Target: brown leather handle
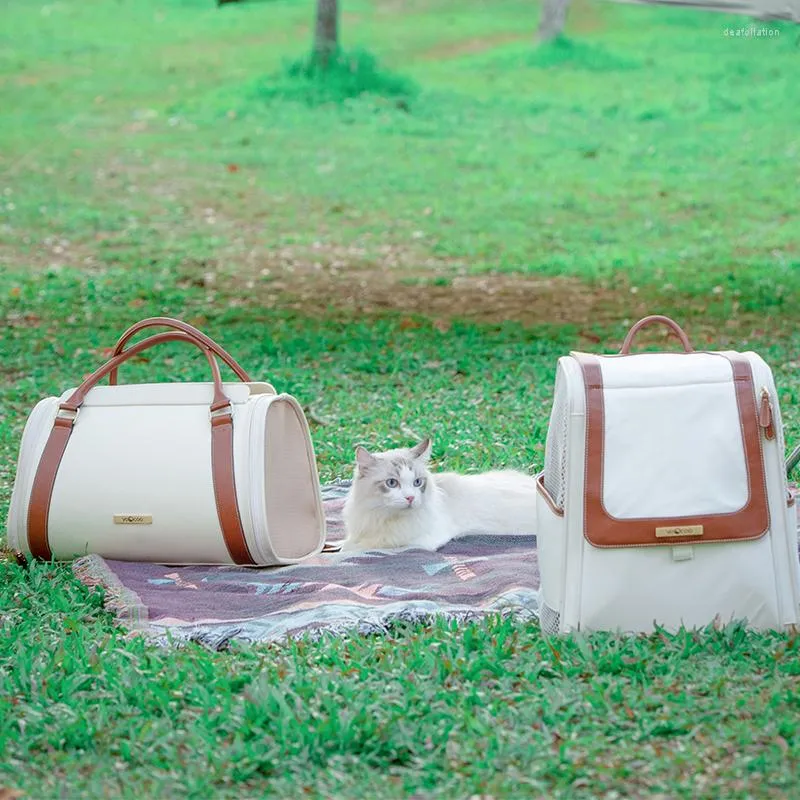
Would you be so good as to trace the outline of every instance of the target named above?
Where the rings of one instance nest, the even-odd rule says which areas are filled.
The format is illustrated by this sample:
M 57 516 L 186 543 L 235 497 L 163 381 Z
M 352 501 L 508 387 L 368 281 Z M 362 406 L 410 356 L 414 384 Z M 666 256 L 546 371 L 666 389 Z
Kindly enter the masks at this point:
M 180 320 L 166 317 L 155 317 L 142 320 L 126 330 L 118 340 L 111 356 L 115 357 L 123 352 L 125 344 L 138 332 L 150 327 L 165 327 L 182 332 L 196 340 L 214 353 L 226 363 L 241 381 L 248 382 L 252 380 L 248 374 L 230 354 L 209 337 L 193 326 Z M 109 374 L 109 385 L 117 385 L 117 368 L 113 367 Z
M 186 333 L 178 331 L 169 331 L 156 334 L 135 344 L 112 358 L 86 378 L 67 400 L 60 404 L 60 409 L 66 411 L 77 412 L 84 401 L 88 391 L 107 375 L 114 371 L 122 364 L 142 352 L 159 344 L 172 341 L 182 341 L 192 344 L 201 349 L 206 356 L 211 368 L 214 387 L 214 395 L 211 407 L 212 412 L 231 404 L 223 390 L 219 366 L 210 349 L 205 344 Z
M 625 338 L 619 354 L 625 355 L 629 355 L 634 338 L 641 329 L 652 324 L 661 324 L 670 328 L 680 341 L 686 353 L 695 352 L 686 334 L 676 322 L 668 317 L 661 315 L 650 315 L 640 320 L 632 326 Z

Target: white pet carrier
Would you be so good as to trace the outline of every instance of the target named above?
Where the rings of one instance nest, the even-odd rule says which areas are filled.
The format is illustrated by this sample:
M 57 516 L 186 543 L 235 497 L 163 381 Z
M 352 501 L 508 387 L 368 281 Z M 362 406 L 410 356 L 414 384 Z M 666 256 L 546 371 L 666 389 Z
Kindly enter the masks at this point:
M 681 328 L 664 316 L 641 319 L 630 331 L 619 355 L 603 356 L 575 353 L 559 360 L 543 472 L 538 476 L 537 529 L 541 577 L 541 625 L 546 633 L 588 630 L 652 631 L 657 624 L 671 630 L 739 619 L 758 629 L 780 629 L 799 623 L 800 588 L 795 511 L 785 476 L 783 439 L 777 393 L 769 366 L 754 352 L 694 352 Z M 666 324 L 678 335 L 686 352 L 629 354 L 632 339 L 642 326 L 655 322 Z
M 302 407 L 292 396 L 277 393 L 269 383 L 252 380 L 229 354 L 199 330 L 177 319 L 147 318 L 128 329 L 118 341 L 111 358 L 75 388 L 40 401 L 31 413 L 22 436 L 18 466 L 8 517 L 8 538 L 11 548 L 29 557 L 67 559 L 93 552 L 110 559 L 172 563 L 272 565 L 296 563 L 323 548 L 325 523 L 312 444 Z M 117 370 L 133 357 L 165 342 L 184 342 L 200 350 L 208 361 L 211 382 L 115 385 Z M 153 326 L 172 329 L 125 347 L 134 335 Z M 223 384 L 217 359 L 227 364 L 240 380 Z M 112 386 L 97 385 L 107 376 Z

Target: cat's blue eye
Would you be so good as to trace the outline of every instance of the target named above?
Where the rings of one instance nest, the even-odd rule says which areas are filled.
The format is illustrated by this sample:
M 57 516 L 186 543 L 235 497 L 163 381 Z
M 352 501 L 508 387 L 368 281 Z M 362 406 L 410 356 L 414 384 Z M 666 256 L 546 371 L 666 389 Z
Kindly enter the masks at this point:
M 416 478 L 412 484 L 416 487 L 421 487 L 423 483 L 423 479 L 421 478 Z
M 395 488 L 399 486 L 399 483 L 397 479 L 393 478 L 388 478 L 386 481 L 386 486 L 390 488 Z

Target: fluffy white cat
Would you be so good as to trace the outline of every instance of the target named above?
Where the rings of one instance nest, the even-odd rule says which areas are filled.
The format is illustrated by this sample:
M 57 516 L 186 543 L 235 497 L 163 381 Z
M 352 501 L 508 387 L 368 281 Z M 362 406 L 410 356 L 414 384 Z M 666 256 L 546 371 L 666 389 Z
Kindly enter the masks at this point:
M 342 550 L 361 550 L 412 547 L 435 550 L 454 538 L 469 532 L 488 532 L 506 534 L 534 534 L 536 481 L 530 476 L 511 470 L 494 471 L 473 475 L 450 473 L 431 473 L 427 466 L 431 451 L 431 439 L 425 439 L 414 447 L 373 453 L 360 446 L 356 448 L 356 465 L 352 487 L 344 506 L 344 520 L 347 534 Z

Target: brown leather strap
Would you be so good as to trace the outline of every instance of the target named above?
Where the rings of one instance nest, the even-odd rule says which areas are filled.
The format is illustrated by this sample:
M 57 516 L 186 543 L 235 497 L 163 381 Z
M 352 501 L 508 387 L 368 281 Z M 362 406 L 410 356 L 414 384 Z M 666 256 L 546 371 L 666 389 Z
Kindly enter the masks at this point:
M 248 564 L 255 563 L 248 549 L 240 518 L 236 494 L 233 455 L 233 425 L 230 401 L 224 394 L 218 365 L 210 349 L 186 333 L 171 331 L 155 335 L 135 344 L 110 360 L 93 373 L 61 404 L 34 478 L 28 510 L 28 543 L 32 556 L 49 560 L 52 556 L 48 538 L 48 522 L 51 499 L 57 473 L 80 408 L 88 392 L 109 372 L 144 350 L 168 341 L 183 341 L 193 344 L 202 350 L 211 366 L 214 392 L 211 408 L 211 452 L 212 472 L 218 517 L 227 549 L 235 563 Z
M 229 353 L 208 336 L 193 326 L 180 320 L 166 317 L 154 317 L 142 320 L 126 330 L 118 340 L 112 353 L 112 357 L 116 356 L 123 352 L 125 344 L 138 332 L 150 327 L 165 327 L 180 331 L 190 336 L 212 351 L 228 365 L 241 381 L 252 382 L 248 374 Z M 109 383 L 114 386 L 117 382 L 117 369 L 113 368 L 109 374 Z
M 663 315 L 650 315 L 640 320 L 632 326 L 625 338 L 619 354 L 625 355 L 629 354 L 634 339 L 638 332 L 643 328 L 653 324 L 661 324 L 670 328 L 680 341 L 683 347 L 685 352 L 693 352 L 693 348 L 686 334 L 678 324 L 673 320 Z
M 235 485 L 233 446 L 233 425 L 231 409 L 216 414 L 212 412 L 211 423 L 212 475 L 219 521 L 227 549 L 235 564 L 252 565 L 256 563 L 251 554 L 247 545 L 240 517 Z
M 597 356 L 581 353 L 573 353 L 582 370 L 586 396 L 586 442 L 584 492 L 584 535 L 589 542 L 598 547 L 642 546 L 664 545 L 666 541 L 657 537 L 656 528 L 703 526 L 703 536 L 682 536 L 679 542 L 687 544 L 758 539 L 769 529 L 769 513 L 759 425 L 751 366 L 741 354 L 714 354 L 728 359 L 732 367 L 749 487 L 748 501 L 741 510 L 731 513 L 686 517 L 619 519 L 609 515 L 603 504 L 604 458 L 605 435 L 604 392 L 600 360 Z
M 50 505 L 55 479 L 71 433 L 74 419 L 63 416 L 57 416 L 41 457 L 34 480 L 30 496 L 27 521 L 29 550 L 34 558 L 50 560 L 52 556 L 48 539 L 48 522 Z

